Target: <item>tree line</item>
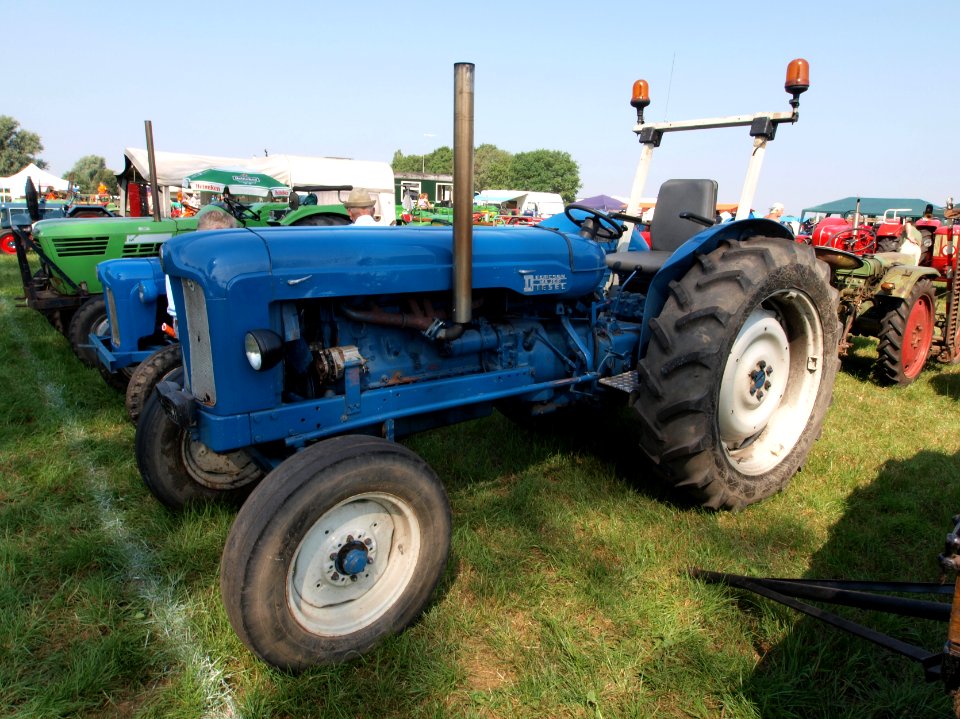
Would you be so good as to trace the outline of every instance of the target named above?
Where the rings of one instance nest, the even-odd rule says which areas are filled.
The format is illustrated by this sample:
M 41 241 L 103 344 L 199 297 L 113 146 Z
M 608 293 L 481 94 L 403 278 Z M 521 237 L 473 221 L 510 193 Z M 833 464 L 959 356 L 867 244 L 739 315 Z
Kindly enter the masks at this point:
M 23 129 L 17 120 L 10 116 L 0 115 L 0 177 L 5 177 L 15 174 L 32 162 L 41 169 L 47 169 L 48 165 L 41 157 L 44 148 L 39 134 Z M 106 185 L 110 194 L 118 194 L 118 185 L 113 171 L 107 168 L 105 158 L 95 155 L 88 155 L 80 158 L 64 176 L 72 185 L 78 185 L 81 193 L 92 194 L 96 192 L 100 182 Z
M 513 154 L 492 144 L 482 144 L 475 149 L 474 164 L 474 190 L 479 191 L 490 189 L 517 189 L 559 193 L 566 202 L 573 202 L 580 187 L 579 166 L 567 152 L 541 149 Z M 405 155 L 398 149 L 394 154 L 391 165 L 395 174 L 414 173 L 444 174 L 449 175 L 453 173 L 453 150 L 446 145 L 424 155 Z
M 566 202 L 573 202 L 580 187 L 579 166 L 567 152 L 543 149 L 513 154 L 492 144 L 483 144 L 476 148 L 474 160 L 474 188 L 479 191 L 486 189 L 517 189 L 559 193 Z M 43 146 L 40 136 L 21 127 L 18 121 L 10 116 L 0 115 L 0 178 L 14 174 L 32 162 L 42 169 L 47 169 L 47 164 L 42 158 Z M 118 185 L 113 171 L 107 168 L 105 159 L 97 155 L 88 155 L 80 158 L 64 176 L 72 184 L 78 184 L 81 193 L 94 193 L 102 181 L 112 195 L 118 193 Z M 395 151 L 391 165 L 395 174 L 426 172 L 432 174 L 453 174 L 453 148 L 442 146 L 425 155 L 405 155 L 399 150 Z

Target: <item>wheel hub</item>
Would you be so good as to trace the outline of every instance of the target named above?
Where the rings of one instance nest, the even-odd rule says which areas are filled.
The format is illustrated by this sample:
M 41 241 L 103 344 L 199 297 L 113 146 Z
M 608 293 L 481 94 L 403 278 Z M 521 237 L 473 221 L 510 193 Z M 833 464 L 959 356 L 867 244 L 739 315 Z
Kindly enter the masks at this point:
M 729 448 L 736 448 L 763 430 L 778 407 L 783 396 L 783 389 L 780 385 L 785 383 L 789 372 L 790 360 L 789 341 L 776 313 L 763 309 L 757 309 L 747 318 L 731 348 L 721 382 L 718 399 L 718 424 L 722 440 Z M 784 375 L 784 380 L 774 385 L 771 379 L 775 368 L 786 368 L 777 372 Z
M 338 587 L 351 582 L 359 582 L 369 578 L 369 573 L 365 571 L 369 565 L 374 564 L 377 551 L 377 544 L 373 535 L 368 535 L 360 528 L 349 533 L 330 536 L 324 549 L 327 557 L 323 574 L 327 583 Z
M 772 385 L 768 378 L 772 374 L 773 368 L 768 365 L 765 360 L 760 360 L 757 364 L 757 368 L 749 375 L 750 379 L 749 394 L 755 397 L 759 403 L 763 401 L 765 395 L 765 391 L 769 391 Z

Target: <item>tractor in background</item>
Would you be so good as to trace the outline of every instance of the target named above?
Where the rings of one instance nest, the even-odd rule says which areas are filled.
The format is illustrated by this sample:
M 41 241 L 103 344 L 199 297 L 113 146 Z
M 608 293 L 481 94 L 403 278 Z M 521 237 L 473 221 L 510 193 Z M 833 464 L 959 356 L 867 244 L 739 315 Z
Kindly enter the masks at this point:
M 162 338 L 160 332 L 162 308 L 155 310 L 159 321 L 154 329 L 121 349 L 129 354 L 101 363 L 89 336 L 110 337 L 109 315 L 97 266 L 109 260 L 124 261 L 157 256 L 162 244 L 170 237 L 195 230 L 201 214 L 216 208 L 203 208 L 196 216 L 175 218 L 105 217 L 70 219 L 43 219 L 38 194 L 29 179 L 26 187 L 27 211 L 15 228 L 15 246 L 27 306 L 40 311 L 54 327 L 66 335 L 78 357 L 85 363 L 98 368 L 108 384 L 122 390 L 128 385 L 131 366 L 144 359 Z M 289 202 L 264 202 L 248 206 L 225 197 L 224 206 L 243 225 L 311 226 L 329 224 L 349 224 L 349 219 L 341 205 L 299 205 L 293 191 Z M 32 250 L 37 259 L 33 262 L 27 252 Z M 302 191 L 316 191 L 318 187 L 304 187 Z
M 946 226 L 935 220 L 918 220 L 915 227 L 922 228 L 918 265 L 916 253 L 884 252 L 860 255 L 829 246 L 815 246 L 818 257 L 833 267 L 833 282 L 840 294 L 839 316 L 842 326 L 839 350 L 841 356 L 847 354 L 852 345 L 850 338 L 855 335 L 873 337 L 879 340 L 875 372 L 878 380 L 885 384 L 909 385 L 918 377 L 929 358 L 934 357 L 941 363 L 954 364 L 960 361 L 960 323 L 958 319 L 960 292 L 955 281 L 957 269 L 957 251 L 960 229 L 953 218 Z M 896 211 L 889 211 L 876 236 L 894 235 Z M 946 214 L 952 218 L 956 212 L 948 199 Z

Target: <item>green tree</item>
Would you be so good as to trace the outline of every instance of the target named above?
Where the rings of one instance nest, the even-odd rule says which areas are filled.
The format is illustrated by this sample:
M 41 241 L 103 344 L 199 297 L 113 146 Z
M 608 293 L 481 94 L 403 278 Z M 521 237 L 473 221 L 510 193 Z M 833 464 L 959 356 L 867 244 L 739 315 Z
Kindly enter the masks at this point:
M 414 172 L 421 173 L 422 161 L 426 161 L 423 155 L 405 155 L 398 149 L 394 154 L 391 166 L 395 174 L 405 174 Z
M 79 184 L 81 193 L 91 194 L 96 192 L 101 181 L 107 186 L 109 194 L 114 195 L 118 193 L 118 185 L 113 171 L 107 168 L 105 158 L 95 155 L 88 155 L 79 159 L 65 176 L 72 183 Z
M 534 151 L 518 153 L 513 156 L 510 168 L 510 182 L 513 187 L 526 190 L 559 193 L 566 202 L 571 202 L 576 198 L 576 194 L 580 187 L 579 166 L 566 151 L 540 149 Z
M 39 135 L 21 128 L 19 122 L 12 117 L 0 114 L 0 176 L 8 176 L 16 173 L 32 162 L 42 169 L 47 169 L 47 163 L 38 157 L 43 151 L 43 146 Z
M 476 148 L 474 160 L 474 191 L 480 191 L 491 189 L 504 189 L 510 184 L 510 170 L 512 157 L 510 153 L 491 144 L 483 144 Z
M 443 146 L 434 150 L 430 153 L 426 155 L 425 162 L 426 172 L 433 174 L 445 174 L 449 175 L 453 173 L 453 151 L 451 147 L 447 146 Z

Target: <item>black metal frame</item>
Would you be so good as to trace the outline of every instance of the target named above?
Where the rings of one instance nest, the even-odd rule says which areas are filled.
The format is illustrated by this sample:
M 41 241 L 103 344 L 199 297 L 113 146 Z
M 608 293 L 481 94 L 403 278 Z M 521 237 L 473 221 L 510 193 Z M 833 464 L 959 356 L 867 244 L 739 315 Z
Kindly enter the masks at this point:
M 960 690 L 960 594 L 956 583 L 928 583 L 782 578 L 757 578 L 693 568 L 689 572 L 690 576 L 709 584 L 723 584 L 758 594 L 917 662 L 922 666 L 926 681 L 941 681 L 948 692 Z M 934 652 L 908 643 L 846 618 L 803 601 L 798 598 L 916 618 L 949 623 L 947 640 L 941 652 Z M 944 552 L 938 556 L 943 578 L 947 573 L 960 571 L 960 516 L 955 516 L 953 531 L 947 535 Z M 951 596 L 951 603 L 882 595 L 878 592 Z

